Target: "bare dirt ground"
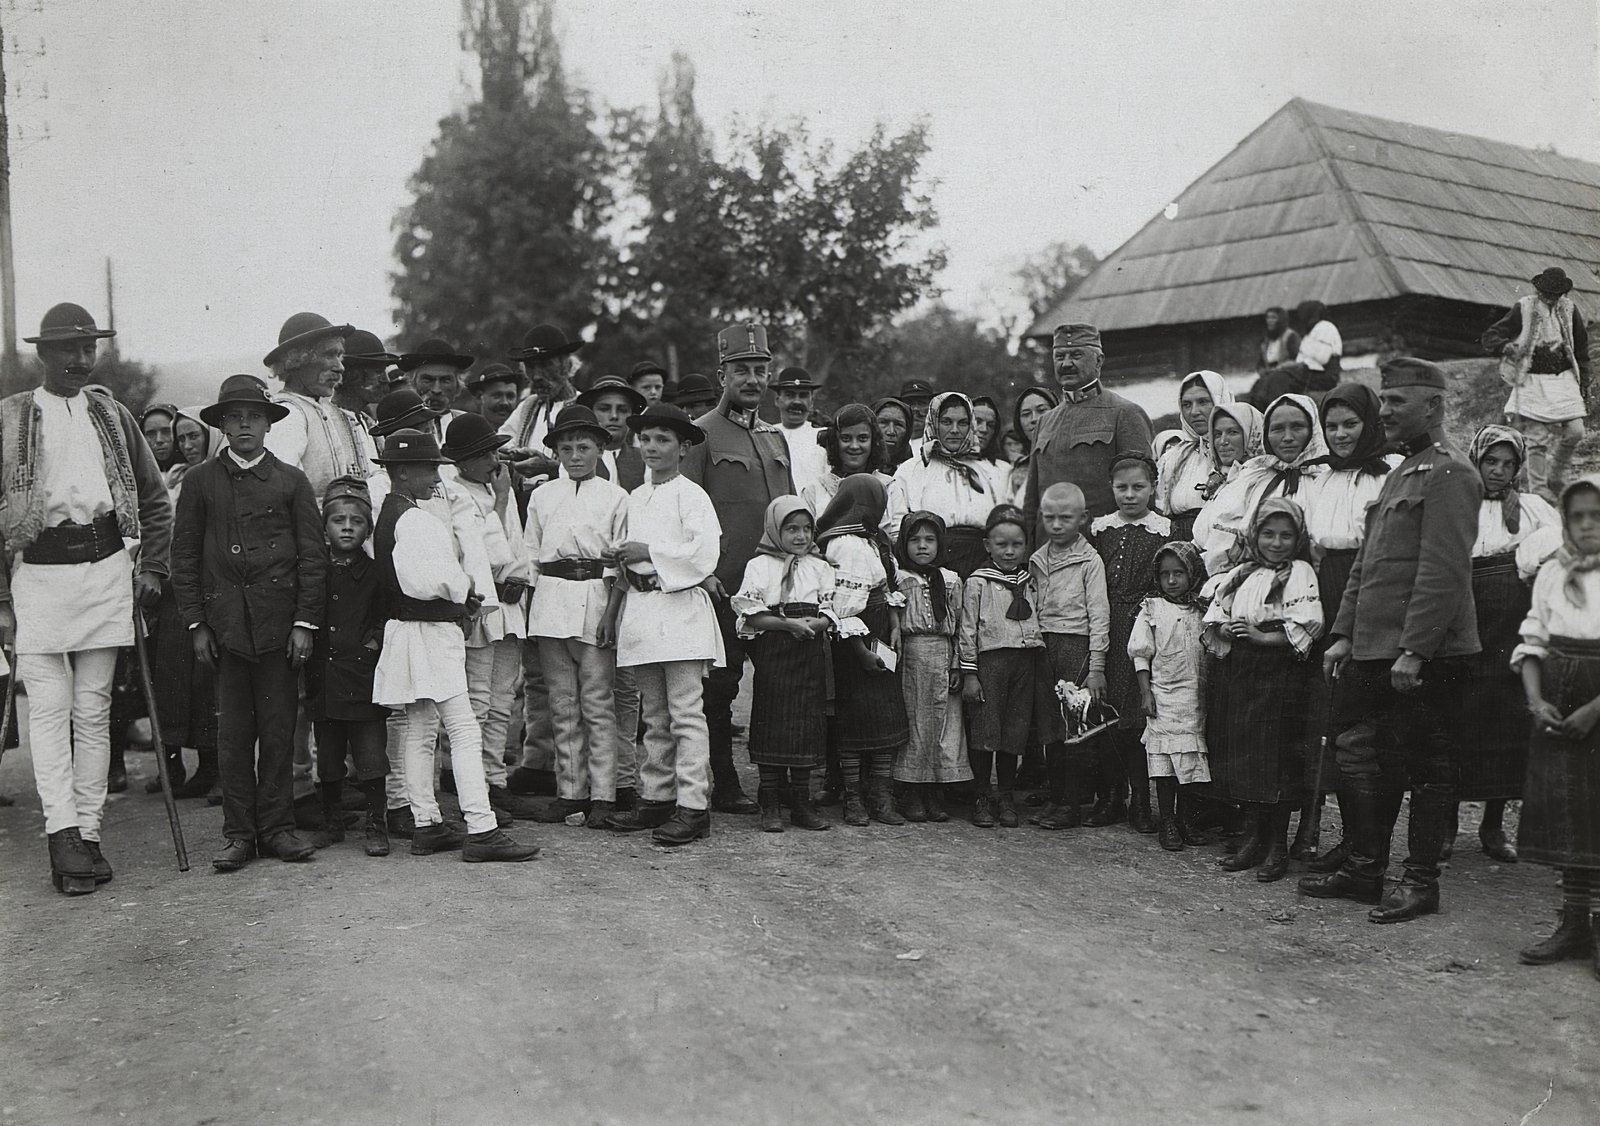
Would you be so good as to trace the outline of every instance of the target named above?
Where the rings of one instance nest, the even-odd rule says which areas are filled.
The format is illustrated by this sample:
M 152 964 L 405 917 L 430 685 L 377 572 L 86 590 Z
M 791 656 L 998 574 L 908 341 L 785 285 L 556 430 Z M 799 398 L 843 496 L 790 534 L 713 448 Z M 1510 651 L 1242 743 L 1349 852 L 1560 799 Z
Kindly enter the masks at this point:
M 1600 1123 L 1600 986 L 1585 962 L 1533 969 L 1517 964 L 1516 949 L 1549 930 L 1560 893 L 1549 869 L 1493 865 L 1477 851 L 1472 806 L 1444 886 L 1445 912 L 1410 925 L 1373 927 L 1357 905 L 1302 900 L 1290 880 L 1270 886 L 1217 870 L 1218 846 L 1171 855 L 1124 827 L 1062 832 L 975 829 L 965 823 L 760 834 L 753 818 L 718 817 L 710 840 L 674 853 L 641 839 L 578 828 L 517 826 L 546 850 L 533 864 L 465 866 L 456 856 L 367 858 L 353 841 L 300 866 L 265 860 L 229 876 L 211 871 L 221 810 L 182 802 L 194 870 L 177 872 L 160 799 L 142 793 L 152 756 L 130 755 L 131 790 L 109 803 L 104 839 L 117 879 L 92 896 L 69 900 L 50 888 L 42 824 L 25 747 L 0 762 L 0 790 L 18 801 L 0 814 L 0 1123 L 339 1124 L 996 1122 L 1586 1124 Z

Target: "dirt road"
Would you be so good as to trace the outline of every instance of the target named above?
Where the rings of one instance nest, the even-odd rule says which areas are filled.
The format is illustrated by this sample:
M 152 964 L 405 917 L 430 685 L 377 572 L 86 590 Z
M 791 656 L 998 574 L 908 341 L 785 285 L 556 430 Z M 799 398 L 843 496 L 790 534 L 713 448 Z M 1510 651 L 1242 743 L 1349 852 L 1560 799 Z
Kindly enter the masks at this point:
M 718 818 L 710 841 L 672 853 L 641 839 L 576 828 L 518 826 L 546 849 L 531 865 L 466 866 L 455 857 L 368 859 L 352 841 L 303 866 L 261 861 L 228 877 L 210 871 L 221 810 L 182 803 L 195 869 L 176 872 L 160 800 L 142 793 L 152 756 L 132 755 L 133 785 L 109 805 L 104 844 L 118 877 L 94 896 L 68 900 L 49 887 L 42 824 L 25 749 L 0 763 L 0 790 L 19 801 L 0 816 L 0 1123 L 313 1124 L 996 1122 L 1586 1124 L 1600 1123 L 1600 986 L 1583 963 L 1528 969 L 1514 952 L 1549 926 L 1559 896 L 1550 870 L 1488 863 L 1468 827 L 1445 879 L 1445 913 L 1410 925 L 1376 928 L 1355 905 L 1301 900 L 1292 887 L 1219 872 L 1214 847 L 1172 855 L 1122 826 L 1092 831 L 978 830 L 964 824 L 759 834 L 753 818 Z

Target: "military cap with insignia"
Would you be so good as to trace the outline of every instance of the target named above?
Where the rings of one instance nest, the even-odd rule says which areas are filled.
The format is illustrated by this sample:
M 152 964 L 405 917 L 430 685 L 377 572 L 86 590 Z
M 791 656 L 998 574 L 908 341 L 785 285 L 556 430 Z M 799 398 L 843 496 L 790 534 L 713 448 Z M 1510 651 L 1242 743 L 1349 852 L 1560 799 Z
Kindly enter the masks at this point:
M 718 364 L 750 359 L 771 360 L 772 354 L 768 346 L 766 326 L 753 323 L 741 323 L 721 330 L 717 335 Z

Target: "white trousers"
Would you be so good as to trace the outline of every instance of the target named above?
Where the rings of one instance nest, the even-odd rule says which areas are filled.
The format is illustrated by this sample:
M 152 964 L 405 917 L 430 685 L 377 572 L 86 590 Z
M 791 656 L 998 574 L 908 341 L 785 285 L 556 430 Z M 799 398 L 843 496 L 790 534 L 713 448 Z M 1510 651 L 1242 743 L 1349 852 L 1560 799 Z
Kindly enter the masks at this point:
M 602 648 L 574 639 L 538 638 L 540 654 L 556 747 L 556 776 L 558 797 L 569 800 L 592 800 L 610 802 L 615 800 L 618 734 L 616 728 L 617 713 L 614 686 L 616 650 Z
M 503 788 L 507 782 L 504 755 L 507 729 L 518 679 L 521 675 L 521 638 L 507 637 L 482 647 L 468 647 L 466 651 L 466 670 L 470 703 L 480 728 L 483 747 L 482 756 L 486 778 L 490 786 Z
M 85 840 L 99 841 L 110 759 L 110 706 L 118 652 L 117 648 L 99 648 L 72 653 L 18 654 L 15 674 L 27 687 L 29 707 L 28 736 L 37 787 L 45 817 L 46 834 L 77 827 Z
M 490 807 L 487 784 L 483 769 L 481 736 L 467 693 L 461 693 L 444 701 L 420 700 L 407 704 L 405 712 L 406 732 L 404 759 L 406 793 L 418 829 L 442 821 L 434 789 L 434 755 L 438 726 L 442 722 L 454 748 L 453 767 L 459 802 L 469 833 L 485 833 L 497 828 L 497 819 Z
M 708 728 L 703 709 L 702 682 L 708 662 L 702 660 L 666 662 L 633 666 L 645 728 L 645 758 L 639 771 L 641 797 L 650 801 L 674 801 L 681 808 L 704 811 L 708 808 L 710 747 Z
M 617 746 L 615 780 L 617 788 L 632 788 L 637 790 L 639 753 L 637 744 L 640 712 L 640 698 L 633 667 L 616 668 L 614 686 L 617 733 Z

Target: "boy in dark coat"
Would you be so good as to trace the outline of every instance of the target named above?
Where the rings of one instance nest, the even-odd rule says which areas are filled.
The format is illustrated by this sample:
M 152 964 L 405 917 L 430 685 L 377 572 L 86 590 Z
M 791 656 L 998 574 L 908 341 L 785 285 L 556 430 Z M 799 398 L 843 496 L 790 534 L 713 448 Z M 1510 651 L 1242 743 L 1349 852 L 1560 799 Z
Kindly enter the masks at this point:
M 315 498 L 305 473 L 281 462 L 263 447 L 266 433 L 288 410 L 269 400 L 262 380 L 240 374 L 223 381 L 217 403 L 201 412 L 202 420 L 226 433 L 229 448 L 185 475 L 172 551 L 174 590 L 198 660 L 218 670 L 219 748 L 226 846 L 212 861 L 216 870 L 237 870 L 256 854 L 294 861 L 313 859 L 314 847 L 294 832 L 292 765 L 299 670 L 311 656 L 314 633 L 322 624 L 329 561 Z

